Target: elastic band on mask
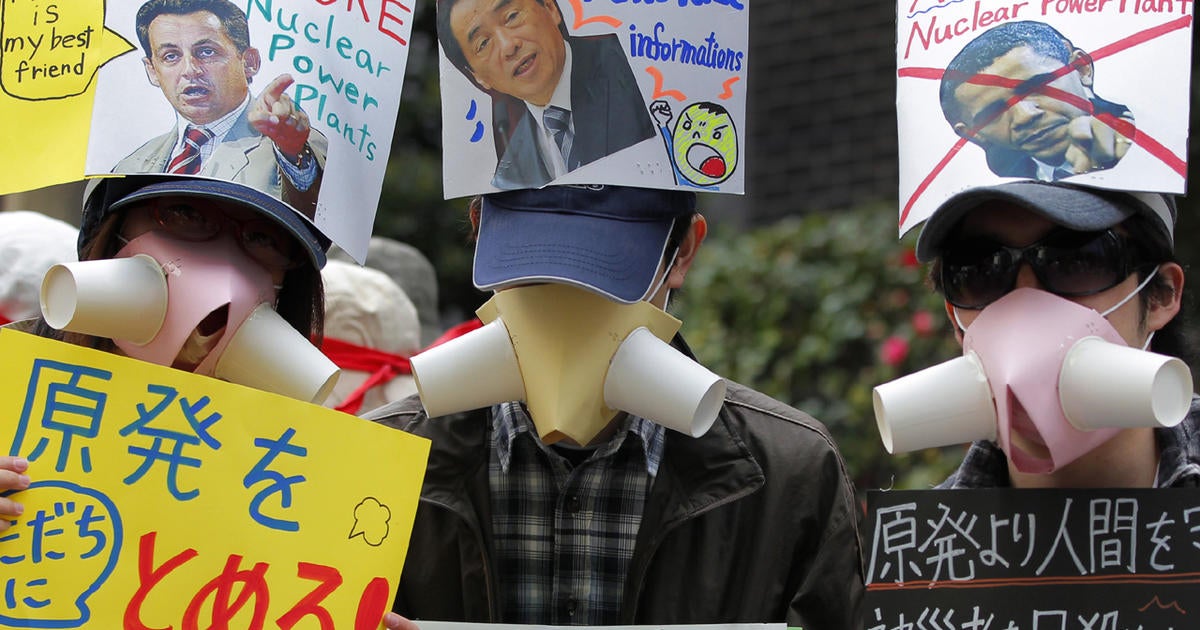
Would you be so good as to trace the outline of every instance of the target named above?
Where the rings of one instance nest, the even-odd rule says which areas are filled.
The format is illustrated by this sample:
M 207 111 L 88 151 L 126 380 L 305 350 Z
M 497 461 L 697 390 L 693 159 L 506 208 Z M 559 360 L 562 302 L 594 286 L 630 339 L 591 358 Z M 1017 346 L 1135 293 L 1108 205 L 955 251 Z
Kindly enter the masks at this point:
M 667 265 L 661 277 L 643 297 L 643 300 L 652 299 L 665 284 L 668 277 L 672 270 L 679 251 L 678 245 L 673 251 L 670 257 L 670 261 Z M 669 290 L 668 292 L 668 302 L 669 300 Z
M 1122 306 L 1136 295 L 1154 278 L 1160 268 L 1156 266 L 1153 271 L 1132 291 L 1116 304 L 1108 309 L 1100 313 L 1101 317 L 1106 317 L 1113 312 Z
M 966 326 L 962 324 L 959 314 L 958 307 L 952 305 L 952 310 L 955 322 L 961 332 L 964 334 L 966 333 Z

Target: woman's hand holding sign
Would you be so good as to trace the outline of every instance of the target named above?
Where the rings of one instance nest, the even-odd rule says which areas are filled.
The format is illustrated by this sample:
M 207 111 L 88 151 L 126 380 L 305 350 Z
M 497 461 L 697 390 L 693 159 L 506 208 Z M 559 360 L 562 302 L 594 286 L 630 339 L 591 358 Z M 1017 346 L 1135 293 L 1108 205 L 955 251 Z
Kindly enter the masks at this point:
M 25 473 L 28 468 L 28 461 L 23 457 L 0 456 L 0 496 L 0 519 L 0 533 L 10 528 L 10 521 L 23 514 L 23 506 L 7 497 L 10 491 L 19 491 L 28 488 L 30 484 L 30 478 Z

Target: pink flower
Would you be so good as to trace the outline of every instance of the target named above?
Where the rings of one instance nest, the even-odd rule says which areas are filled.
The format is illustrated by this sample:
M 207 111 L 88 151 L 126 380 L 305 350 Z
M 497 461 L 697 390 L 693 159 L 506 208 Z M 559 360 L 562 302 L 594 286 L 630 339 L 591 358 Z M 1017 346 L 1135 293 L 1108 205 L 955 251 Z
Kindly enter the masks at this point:
M 905 338 L 898 336 L 891 336 L 882 343 L 880 350 L 880 358 L 882 362 L 890 366 L 897 366 L 904 361 L 907 356 L 909 349 L 909 344 Z
M 930 335 L 933 331 L 934 321 L 933 315 L 929 311 L 923 310 L 919 310 L 913 313 L 911 320 L 911 324 L 915 332 L 918 336 L 925 337 Z
M 900 264 L 904 267 L 917 267 L 921 264 L 916 257 L 915 250 L 911 247 L 905 248 L 900 257 Z

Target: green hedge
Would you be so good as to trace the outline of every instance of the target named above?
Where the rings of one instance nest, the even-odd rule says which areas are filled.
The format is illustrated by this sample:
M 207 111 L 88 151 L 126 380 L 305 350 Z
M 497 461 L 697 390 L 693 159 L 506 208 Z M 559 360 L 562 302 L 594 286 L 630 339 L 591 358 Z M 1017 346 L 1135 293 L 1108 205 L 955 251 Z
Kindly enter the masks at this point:
M 963 448 L 953 447 L 892 456 L 883 448 L 873 416 L 872 387 L 961 354 L 939 298 L 924 283 L 925 270 L 912 254 L 915 232 L 898 241 L 894 207 L 882 205 L 837 213 L 808 214 L 744 232 L 713 227 L 681 291 L 673 297 L 672 312 L 684 321 L 683 332 L 702 362 L 719 374 L 752 387 L 807 412 L 829 425 L 860 492 L 876 488 L 923 488 L 942 480 L 960 460 Z

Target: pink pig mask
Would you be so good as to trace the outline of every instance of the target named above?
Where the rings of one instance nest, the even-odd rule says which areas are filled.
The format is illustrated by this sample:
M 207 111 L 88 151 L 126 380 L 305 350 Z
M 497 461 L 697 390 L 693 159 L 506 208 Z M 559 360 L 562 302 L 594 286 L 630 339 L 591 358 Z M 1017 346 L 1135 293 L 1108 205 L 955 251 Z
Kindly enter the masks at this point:
M 1110 343 L 1128 347 L 1124 339 L 1105 317 L 1138 292 L 1144 283 L 1105 314 L 1047 292 L 1030 288 L 1018 288 L 986 307 L 970 325 L 964 329 L 963 352 L 974 352 L 982 363 L 996 408 L 1000 446 L 1020 472 L 1044 474 L 1064 467 L 1114 437 L 1122 429 L 1108 428 L 1082 431 L 1071 424 L 1064 413 L 1059 394 L 1059 379 L 1068 351 L 1084 337 L 1098 337 Z
M 128 241 L 115 257 L 119 258 L 145 254 L 161 264 L 167 283 L 167 306 L 165 319 L 156 336 L 149 342 L 141 345 L 115 338 L 114 343 L 128 356 L 161 365 L 171 366 L 177 359 L 198 362 L 195 373 L 212 376 L 217 360 L 237 330 L 259 305 L 272 305 L 276 298 L 276 290 L 269 272 L 247 255 L 231 235 L 223 233 L 200 244 L 174 238 L 157 231 L 150 231 Z M 223 324 L 212 328 L 217 331 L 204 336 L 196 328 L 213 313 L 227 306 Z M 214 343 L 213 335 L 221 335 Z

